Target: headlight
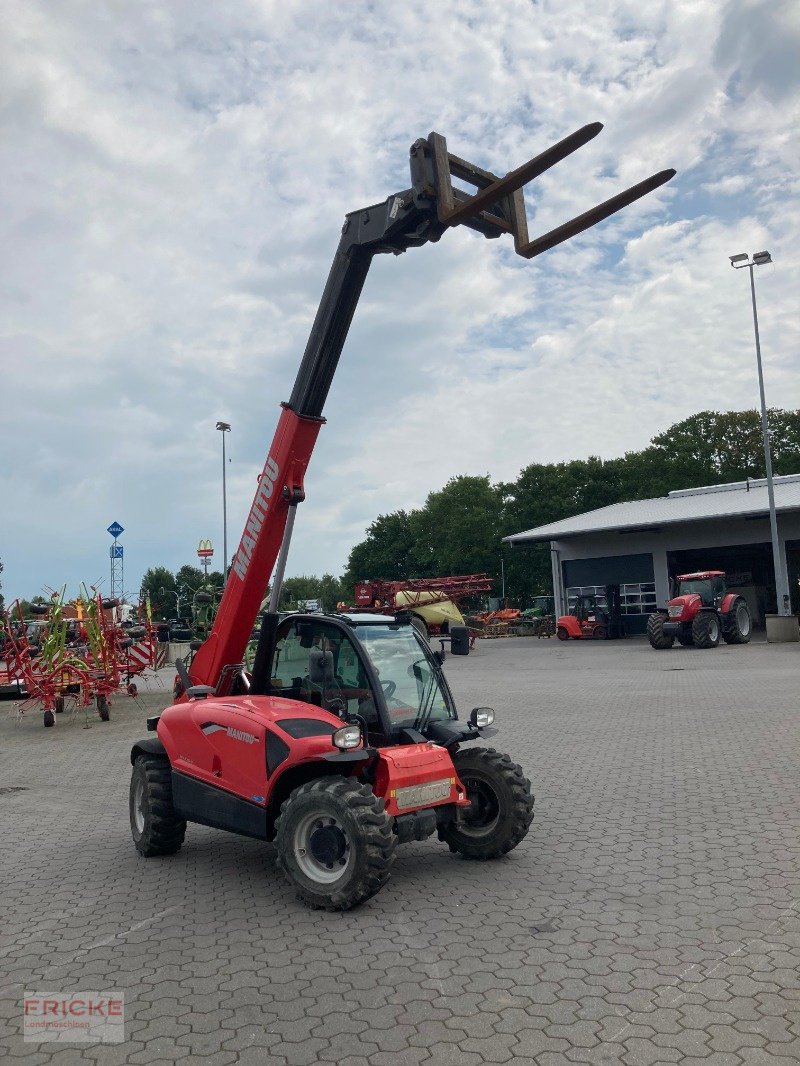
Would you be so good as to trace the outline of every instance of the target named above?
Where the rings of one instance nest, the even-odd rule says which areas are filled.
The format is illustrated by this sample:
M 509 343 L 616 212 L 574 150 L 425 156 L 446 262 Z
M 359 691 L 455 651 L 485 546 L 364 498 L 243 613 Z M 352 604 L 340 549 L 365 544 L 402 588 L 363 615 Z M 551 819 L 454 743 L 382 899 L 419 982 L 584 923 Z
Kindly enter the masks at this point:
M 493 709 L 488 707 L 475 707 L 471 713 L 470 718 L 470 724 L 478 728 L 482 728 L 490 726 L 493 722 L 495 717 L 495 713 Z
M 355 724 L 350 724 L 339 729 L 332 734 L 332 744 L 343 751 L 357 748 L 361 742 L 361 730 L 359 725 Z
M 668 607 L 668 611 L 669 617 L 679 617 L 683 612 L 683 605 L 673 605 Z

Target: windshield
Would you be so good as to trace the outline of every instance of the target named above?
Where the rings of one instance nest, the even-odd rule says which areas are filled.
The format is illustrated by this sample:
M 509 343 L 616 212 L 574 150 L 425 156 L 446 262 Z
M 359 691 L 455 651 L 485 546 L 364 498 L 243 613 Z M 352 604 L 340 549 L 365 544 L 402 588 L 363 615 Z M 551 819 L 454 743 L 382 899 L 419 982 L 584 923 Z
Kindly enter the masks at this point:
M 427 722 L 456 718 L 446 690 L 441 684 L 440 675 L 426 655 L 414 628 L 409 625 L 382 625 L 371 624 L 357 627 L 356 632 L 379 676 L 393 727 L 420 727 Z

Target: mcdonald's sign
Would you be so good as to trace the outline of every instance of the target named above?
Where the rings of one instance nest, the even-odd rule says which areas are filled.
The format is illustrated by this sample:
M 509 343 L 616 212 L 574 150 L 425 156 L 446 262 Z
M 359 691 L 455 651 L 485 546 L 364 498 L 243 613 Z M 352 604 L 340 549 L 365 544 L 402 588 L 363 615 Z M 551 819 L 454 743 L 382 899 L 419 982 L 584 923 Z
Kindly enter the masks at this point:
M 213 557 L 214 551 L 211 541 L 206 539 L 200 541 L 197 550 L 198 558 L 205 559 Z

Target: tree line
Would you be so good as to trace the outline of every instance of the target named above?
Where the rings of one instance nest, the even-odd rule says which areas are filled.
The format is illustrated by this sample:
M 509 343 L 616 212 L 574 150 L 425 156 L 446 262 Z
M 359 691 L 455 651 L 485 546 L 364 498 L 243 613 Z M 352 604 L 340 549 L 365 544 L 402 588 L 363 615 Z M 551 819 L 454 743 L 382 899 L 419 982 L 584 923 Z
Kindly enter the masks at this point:
M 280 610 L 295 609 L 307 599 L 319 599 L 328 611 L 341 601 L 352 603 L 354 582 L 365 579 L 392 580 L 486 572 L 494 579 L 494 593 L 500 596 L 503 576 L 506 595 L 511 602 L 524 607 L 533 595 L 552 592 L 549 549 L 547 544 L 512 550 L 502 544 L 502 537 L 619 502 L 663 496 L 673 490 L 766 476 L 760 415 L 755 409 L 736 412 L 703 411 L 677 423 L 653 438 L 646 448 L 607 461 L 597 457 L 558 463 L 527 465 L 513 482 L 492 482 L 490 476 L 459 475 L 450 479 L 443 488 L 430 492 L 421 508 L 378 515 L 368 528 L 365 539 L 353 547 L 341 579 L 329 574 L 287 577 L 282 591 Z M 146 570 L 140 591 L 149 598 L 156 619 L 184 618 L 190 615 L 192 595 L 206 582 L 202 569 L 186 564 L 174 573 L 161 565 Z M 776 475 L 800 473 L 800 410 L 769 409 L 768 414 L 773 470 Z M 221 571 L 210 571 L 207 584 L 221 591 L 224 581 Z M 21 603 L 45 602 L 39 595 Z
M 494 578 L 496 595 L 500 595 L 502 574 L 507 598 L 523 607 L 536 593 L 552 591 L 549 545 L 512 549 L 502 543 L 502 537 L 619 502 L 664 496 L 672 490 L 766 477 L 760 414 L 754 410 L 735 412 L 704 411 L 681 421 L 654 437 L 646 448 L 609 461 L 598 458 L 526 466 L 515 481 L 493 483 L 489 476 L 453 476 L 442 489 L 430 493 L 421 508 L 378 516 L 368 528 L 366 538 L 352 549 L 342 581 L 348 599 L 355 581 L 367 578 L 395 579 L 486 572 Z M 800 410 L 770 409 L 768 413 L 773 471 L 777 475 L 800 472 Z

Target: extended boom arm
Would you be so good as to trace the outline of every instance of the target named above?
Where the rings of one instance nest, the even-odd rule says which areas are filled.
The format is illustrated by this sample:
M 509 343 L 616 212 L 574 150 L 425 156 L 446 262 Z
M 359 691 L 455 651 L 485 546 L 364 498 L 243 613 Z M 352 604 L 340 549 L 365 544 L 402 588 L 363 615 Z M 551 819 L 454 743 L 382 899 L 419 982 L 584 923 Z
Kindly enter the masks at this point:
M 303 479 L 323 419 L 321 414 L 373 256 L 382 253 L 400 254 L 408 248 L 439 240 L 445 230 L 461 223 L 493 239 L 505 233 L 513 234 L 517 253 L 529 259 L 587 229 L 670 179 L 676 171 L 667 169 L 533 241 L 529 241 L 522 187 L 598 134 L 603 126 L 596 122 L 582 128 L 503 178 L 448 153 L 445 138 L 435 133 L 414 143 L 410 150 L 411 187 L 378 204 L 347 214 L 341 237 L 290 398 L 281 415 L 237 552 L 233 557 L 226 587 L 209 637 L 196 654 L 190 668 L 191 684 L 212 686 L 220 696 L 227 693 L 240 664 L 276 561 L 278 565 L 270 608 L 275 611 L 289 542 L 295 506 L 304 499 Z M 452 185 L 453 176 L 476 187 L 472 195 Z

